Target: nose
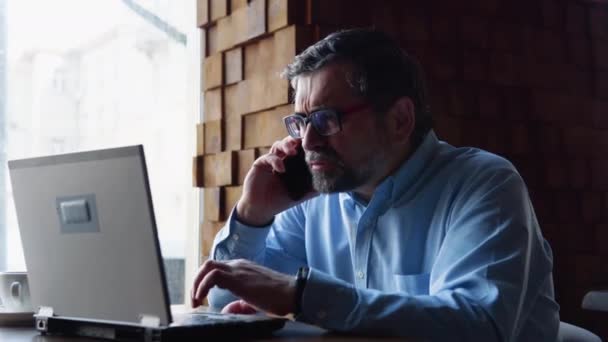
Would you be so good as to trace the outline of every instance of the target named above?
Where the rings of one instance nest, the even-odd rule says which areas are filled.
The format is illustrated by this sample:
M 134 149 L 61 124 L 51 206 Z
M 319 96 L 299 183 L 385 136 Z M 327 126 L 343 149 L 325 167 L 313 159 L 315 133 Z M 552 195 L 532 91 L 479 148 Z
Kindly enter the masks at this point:
M 319 135 L 316 130 L 312 126 L 310 122 L 306 126 L 302 139 L 302 146 L 304 150 L 311 151 L 319 150 L 318 149 L 326 144 L 326 137 Z

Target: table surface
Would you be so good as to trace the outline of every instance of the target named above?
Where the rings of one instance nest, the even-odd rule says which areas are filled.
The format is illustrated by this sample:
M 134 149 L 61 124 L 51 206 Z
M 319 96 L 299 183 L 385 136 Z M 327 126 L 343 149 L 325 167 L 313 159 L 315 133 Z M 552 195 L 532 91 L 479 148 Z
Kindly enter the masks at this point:
M 368 341 L 377 341 L 379 338 L 338 335 L 329 333 L 323 329 L 297 322 L 288 321 L 284 328 L 274 333 L 273 336 L 261 339 L 257 339 L 254 341 L 303 341 L 307 342 L 324 341 L 357 341 L 361 342 Z M 46 342 L 88 342 L 101 341 L 98 339 L 62 336 L 47 336 L 41 335 L 32 327 L 0 327 L 0 341 L 22 342 L 23 341 Z M 401 338 L 399 339 L 393 338 L 382 338 L 383 341 L 405 341 Z

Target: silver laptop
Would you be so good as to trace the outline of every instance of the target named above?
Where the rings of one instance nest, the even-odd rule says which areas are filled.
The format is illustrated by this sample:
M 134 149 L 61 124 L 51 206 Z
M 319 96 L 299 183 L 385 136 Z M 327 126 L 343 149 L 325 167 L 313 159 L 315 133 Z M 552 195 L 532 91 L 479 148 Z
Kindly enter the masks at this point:
M 29 280 L 32 303 L 36 309 L 36 327 L 41 333 L 91 336 L 125 340 L 165 341 L 212 336 L 228 336 L 267 333 L 283 326 L 284 320 L 255 315 L 224 315 L 200 312 L 186 315 L 175 321 L 171 314 L 164 269 L 159 244 L 143 148 L 139 145 L 119 148 L 8 161 L 19 225 Z

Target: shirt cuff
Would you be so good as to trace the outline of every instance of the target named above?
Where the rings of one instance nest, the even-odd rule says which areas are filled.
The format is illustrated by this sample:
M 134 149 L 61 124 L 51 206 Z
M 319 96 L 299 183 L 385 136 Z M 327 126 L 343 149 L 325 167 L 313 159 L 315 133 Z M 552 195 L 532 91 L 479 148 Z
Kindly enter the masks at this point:
M 238 221 L 236 213 L 236 207 L 232 211 L 225 228 L 221 233 L 216 236 L 214 246 L 215 246 L 213 255 L 215 260 L 229 259 L 236 257 L 240 258 L 253 259 L 264 250 L 266 239 L 271 227 L 271 224 L 265 227 L 254 227 L 246 225 Z
M 350 323 L 350 316 L 357 304 L 358 300 L 358 295 L 353 285 L 349 283 L 330 276 L 320 271 L 310 268 L 308 276 L 301 300 L 301 311 L 296 320 L 316 325 L 325 328 L 333 330 L 347 330 Z

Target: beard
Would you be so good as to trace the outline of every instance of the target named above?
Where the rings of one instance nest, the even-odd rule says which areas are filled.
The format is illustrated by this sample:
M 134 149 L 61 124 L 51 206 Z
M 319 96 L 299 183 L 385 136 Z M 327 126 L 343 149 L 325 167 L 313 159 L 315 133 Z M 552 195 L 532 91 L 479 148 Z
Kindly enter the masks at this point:
M 332 163 L 334 167 L 329 170 L 311 170 L 313 187 L 317 192 L 324 193 L 330 193 L 350 191 L 362 185 L 371 175 L 371 171 L 368 165 L 362 166 L 356 170 L 347 166 L 332 148 L 324 148 L 324 149 L 315 151 L 310 151 L 306 153 L 306 161 L 309 163 L 315 161 L 324 161 Z

